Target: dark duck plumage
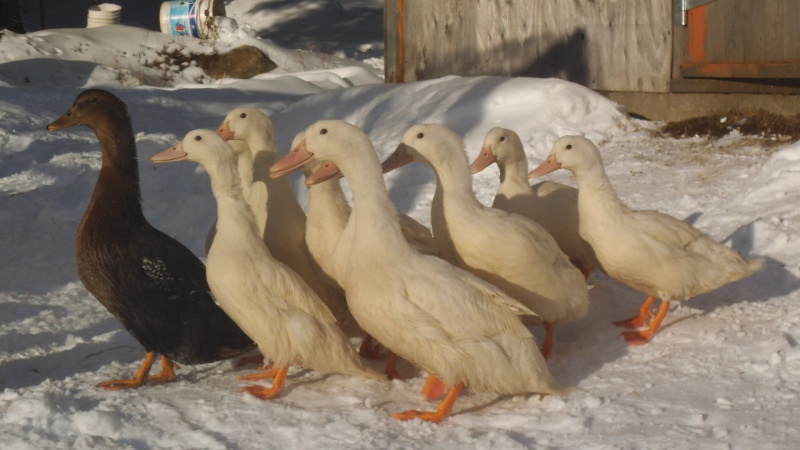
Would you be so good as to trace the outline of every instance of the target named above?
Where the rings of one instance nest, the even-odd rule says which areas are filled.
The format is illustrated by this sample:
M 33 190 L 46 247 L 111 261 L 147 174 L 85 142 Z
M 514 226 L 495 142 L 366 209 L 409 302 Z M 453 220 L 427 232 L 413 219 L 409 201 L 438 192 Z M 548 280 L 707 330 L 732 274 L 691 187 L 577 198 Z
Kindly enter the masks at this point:
M 107 389 L 135 388 L 145 383 L 161 383 L 175 380 L 173 360 L 185 364 L 207 363 L 233 357 L 254 348 L 254 344 L 218 306 L 212 297 L 207 283 L 204 264 L 188 249 L 174 239 L 151 226 L 145 218 L 142 210 L 136 149 L 130 116 L 125 103 L 107 91 L 94 89 L 85 91 L 78 96 L 69 111 L 48 126 L 49 131 L 84 125 L 95 131 L 102 148 L 102 165 L 94 191 L 77 231 L 77 266 L 80 279 L 88 291 L 98 299 L 144 347 L 147 353 L 144 363 L 132 380 L 112 380 L 97 385 Z M 158 353 L 162 355 L 162 371 L 154 376 L 147 376 Z

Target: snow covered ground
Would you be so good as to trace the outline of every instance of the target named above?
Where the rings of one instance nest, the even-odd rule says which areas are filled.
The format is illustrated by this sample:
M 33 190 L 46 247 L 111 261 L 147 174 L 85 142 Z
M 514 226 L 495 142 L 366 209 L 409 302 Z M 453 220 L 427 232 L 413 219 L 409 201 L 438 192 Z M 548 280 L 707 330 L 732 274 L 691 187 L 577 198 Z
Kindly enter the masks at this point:
M 184 51 L 206 51 L 210 45 L 127 27 L 49 30 L 22 36 L 0 35 L 0 390 L 0 448 L 519 448 L 542 447 L 615 448 L 796 448 L 800 407 L 800 279 L 800 143 L 781 144 L 734 134 L 719 140 L 659 138 L 652 123 L 629 119 L 619 106 L 578 85 L 556 80 L 452 77 L 405 85 L 382 85 L 380 61 L 373 58 L 383 38 L 366 35 L 335 55 L 284 48 L 260 37 L 275 19 L 269 8 L 280 10 L 282 20 L 302 18 L 326 0 L 299 2 L 294 9 L 277 0 L 254 2 L 233 0 L 227 10 L 240 26 L 230 25 L 217 50 L 249 42 L 267 52 L 282 69 L 250 80 L 208 81 L 196 69 L 150 68 L 145 62 L 166 46 Z M 445 123 L 465 137 L 469 158 L 476 156 L 486 131 L 497 125 L 514 129 L 522 136 L 532 167 L 545 157 L 557 136 L 582 133 L 600 145 L 610 177 L 620 196 L 634 208 L 657 209 L 689 222 L 747 255 L 766 255 L 768 262 L 764 271 L 673 308 L 658 336 L 647 346 L 629 349 L 610 322 L 634 314 L 644 295 L 601 275 L 592 275 L 590 316 L 559 328 L 550 371 L 563 383 L 578 386 L 568 398 L 462 393 L 451 417 L 441 424 L 395 421 L 389 414 L 411 408 L 430 408 L 419 394 L 424 375 L 408 364 L 399 365 L 404 380 L 377 382 L 293 368 L 284 395 L 268 403 L 239 392 L 238 375 L 251 373 L 228 362 L 180 368 L 177 383 L 112 393 L 93 388 L 100 381 L 133 374 L 144 356 L 142 348 L 79 283 L 74 262 L 74 234 L 92 191 L 100 165 L 100 148 L 93 133 L 84 127 L 49 133 L 44 127 L 67 110 L 76 95 L 87 87 L 103 87 L 116 93 L 130 105 L 139 154 L 145 214 L 152 223 L 202 255 L 205 235 L 216 213 L 206 174 L 194 164 L 153 166 L 148 159 L 194 128 L 214 128 L 233 107 L 252 104 L 273 116 L 280 150 L 286 151 L 293 135 L 319 118 L 342 118 L 368 131 L 382 157 L 392 153 L 406 127 L 419 122 Z M 385 177 L 399 210 L 428 225 L 434 177 L 430 168 L 414 163 Z M 475 175 L 475 194 L 488 205 L 499 182 L 496 167 Z M 569 172 L 559 171 L 548 178 L 573 185 Z M 379 9 L 382 1 L 337 3 Z M 299 199 L 305 202 L 305 187 L 294 177 Z

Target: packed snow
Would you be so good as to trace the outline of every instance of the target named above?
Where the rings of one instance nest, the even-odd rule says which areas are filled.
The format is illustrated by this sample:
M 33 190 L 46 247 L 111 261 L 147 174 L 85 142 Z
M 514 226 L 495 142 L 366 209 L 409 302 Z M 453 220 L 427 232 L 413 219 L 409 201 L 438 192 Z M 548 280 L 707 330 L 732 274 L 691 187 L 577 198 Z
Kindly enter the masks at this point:
M 0 185 L 2 236 L 0 285 L 0 445 L 4 448 L 515 448 L 546 447 L 595 448 L 787 448 L 796 446 L 800 411 L 800 280 L 800 144 L 731 134 L 720 140 L 662 138 L 656 124 L 630 118 L 622 107 L 579 85 L 553 79 L 453 77 L 400 85 L 383 83 L 381 61 L 372 50 L 382 48 L 382 36 L 367 36 L 334 55 L 282 46 L 262 37 L 271 21 L 304 16 L 312 1 L 290 9 L 284 1 L 229 2 L 224 36 L 214 43 L 174 37 L 124 25 L 92 29 L 54 29 L 20 35 L 0 34 Z M 520 133 L 532 167 L 542 161 L 558 136 L 583 134 L 599 145 L 611 180 L 621 198 L 635 209 L 656 209 L 687 221 L 745 255 L 768 258 L 763 272 L 673 307 L 656 339 L 643 347 L 628 348 L 611 321 L 634 315 L 645 295 L 598 273 L 590 277 L 592 308 L 587 318 L 558 328 L 550 370 L 561 383 L 578 387 L 565 398 L 464 393 L 455 404 L 453 415 L 440 424 L 396 421 L 390 414 L 409 409 L 433 409 L 420 395 L 425 373 L 404 362 L 399 367 L 404 379 L 380 382 L 292 368 L 285 392 L 276 400 L 264 402 L 239 391 L 238 376 L 253 372 L 254 366 L 236 369 L 234 361 L 180 368 L 177 383 L 109 393 L 93 386 L 101 381 L 133 375 L 141 362 L 144 350 L 81 285 L 75 267 L 74 240 L 77 226 L 91 196 L 101 162 L 99 143 L 87 127 L 48 133 L 45 127 L 68 109 L 76 95 L 90 86 L 111 90 L 128 103 L 136 134 L 145 214 L 152 223 L 203 257 L 204 238 L 217 213 L 206 173 L 194 164 L 155 166 L 148 159 L 196 128 L 216 128 L 229 110 L 242 105 L 258 107 L 273 117 L 279 149 L 285 152 L 295 134 L 318 119 L 344 119 L 366 130 L 382 158 L 393 152 L 406 128 L 418 122 L 438 122 L 464 136 L 469 159 L 476 157 L 486 131 L 499 125 Z M 256 45 L 277 62 L 279 70 L 247 80 L 209 80 L 197 67 L 150 66 L 164 48 L 185 52 L 220 51 L 243 44 Z M 385 177 L 397 209 L 428 225 L 435 176 L 428 166 L 412 164 Z M 474 190 L 480 201 L 490 205 L 499 182 L 495 165 L 474 177 Z M 570 173 L 559 170 L 547 178 L 574 185 Z M 302 205 L 306 189 L 296 174 L 292 179 Z M 357 2 L 360 8 L 382 8 L 383 1 Z M 281 17 L 268 16 L 269 7 L 280 8 Z M 544 330 L 532 329 L 539 340 Z

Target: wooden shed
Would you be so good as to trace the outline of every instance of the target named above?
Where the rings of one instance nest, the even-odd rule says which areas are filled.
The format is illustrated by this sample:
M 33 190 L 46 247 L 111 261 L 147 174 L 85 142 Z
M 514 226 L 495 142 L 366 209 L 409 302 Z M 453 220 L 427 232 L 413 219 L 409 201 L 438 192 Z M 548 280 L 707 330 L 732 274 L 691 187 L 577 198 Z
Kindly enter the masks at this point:
M 488 75 L 556 77 L 576 82 L 605 94 L 635 110 L 648 106 L 654 111 L 647 116 L 673 116 L 676 108 L 684 115 L 698 115 L 710 108 L 722 109 L 745 105 L 781 113 L 800 113 L 796 96 L 800 91 L 800 0 L 409 0 L 385 0 L 385 73 L 387 82 L 407 82 L 449 75 Z

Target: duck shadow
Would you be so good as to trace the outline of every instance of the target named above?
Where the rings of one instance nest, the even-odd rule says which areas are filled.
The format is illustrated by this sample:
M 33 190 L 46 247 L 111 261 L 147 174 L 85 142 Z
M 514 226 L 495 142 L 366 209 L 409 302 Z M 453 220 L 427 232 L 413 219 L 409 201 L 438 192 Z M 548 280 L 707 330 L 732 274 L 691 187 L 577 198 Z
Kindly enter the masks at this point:
M 560 383 L 566 386 L 576 386 L 606 365 L 628 354 L 629 346 L 619 334 L 626 330 L 615 326 L 612 322 L 635 315 L 644 299 L 644 295 L 617 282 L 597 272 L 590 277 L 590 312 L 582 319 L 556 327 L 552 357 L 547 361 L 551 372 Z M 531 330 L 539 344 L 544 341 L 544 327 L 532 327 Z
M 7 323 L 11 321 L 21 321 L 33 317 L 46 310 L 51 311 L 57 316 L 67 316 L 67 308 L 59 306 L 53 306 L 45 304 L 34 304 L 12 301 L 8 301 L 0 303 L 0 317 Z M 11 352 L 16 351 L 10 347 L 12 339 L 7 336 L 0 336 L 0 347 L 5 351 Z M 22 334 L 12 330 L 13 335 L 20 335 Z
M 66 350 L 50 351 L 43 355 L 13 360 L 0 364 L 0 387 L 11 389 L 20 389 L 37 385 L 48 379 L 62 380 L 86 372 L 95 372 L 112 361 L 132 362 L 143 357 L 144 351 L 140 344 L 128 333 L 121 329 L 116 319 L 110 317 L 90 327 L 79 331 L 64 331 L 55 333 L 19 334 L 13 336 L 12 341 L 15 345 L 14 352 L 21 352 L 38 346 L 51 347 L 65 346 L 71 335 L 85 341 L 90 341 L 95 336 L 119 330 L 110 340 L 103 342 L 81 342 Z
M 744 302 L 755 303 L 764 303 L 774 298 L 788 295 L 800 288 L 800 280 L 785 268 L 782 262 L 766 256 L 764 268 L 746 278 L 726 285 L 714 291 L 700 295 L 689 300 L 692 307 L 702 310 L 704 315 L 712 312 L 718 309 Z
M 557 327 L 553 356 L 548 363 L 553 374 L 559 382 L 569 385 L 577 385 L 608 364 L 628 354 L 629 346 L 620 335 L 625 329 L 614 326 L 611 322 L 635 316 L 646 295 L 597 272 L 590 281 L 594 286 L 590 290 L 591 306 L 586 318 Z M 689 299 L 689 306 L 698 309 L 699 313 L 678 317 L 667 317 L 660 331 L 676 326 L 687 320 L 705 316 L 716 310 L 744 302 L 763 303 L 773 298 L 787 295 L 800 288 L 800 280 L 792 274 L 777 260 L 767 257 L 764 269 L 744 279 L 728 284 L 708 293 Z M 543 341 L 544 333 L 541 327 L 536 327 L 532 329 L 538 343 Z

